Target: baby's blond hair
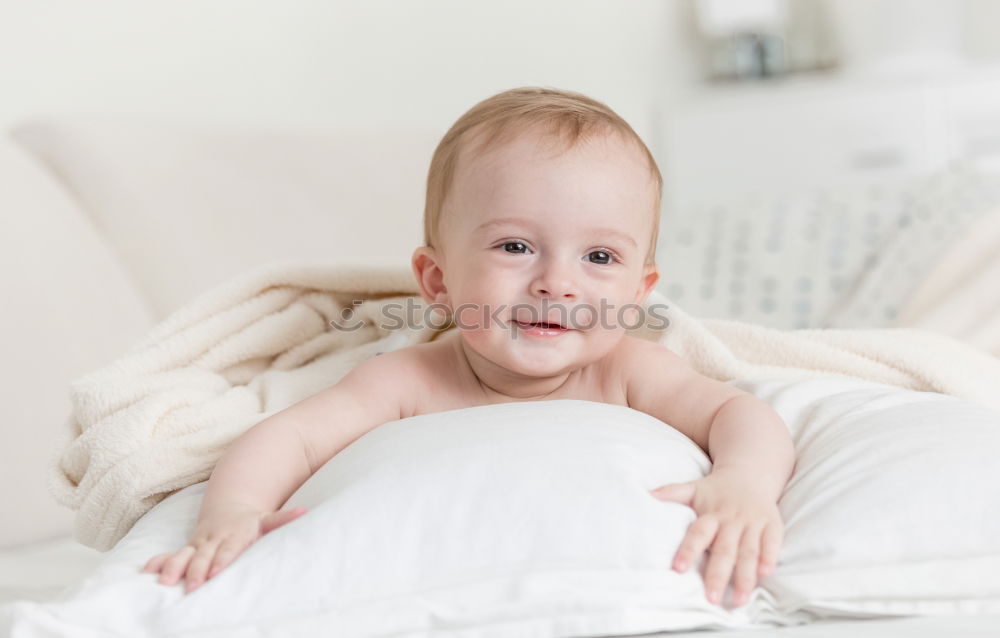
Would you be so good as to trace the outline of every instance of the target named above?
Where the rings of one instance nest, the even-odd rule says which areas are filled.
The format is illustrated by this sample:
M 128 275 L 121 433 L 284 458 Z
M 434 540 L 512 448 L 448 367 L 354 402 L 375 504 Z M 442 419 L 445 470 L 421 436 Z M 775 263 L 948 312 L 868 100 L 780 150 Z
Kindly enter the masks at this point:
M 655 263 L 655 251 L 657 240 L 662 192 L 662 177 L 655 160 L 645 144 L 626 121 L 606 105 L 579 93 L 543 87 L 522 87 L 505 91 L 479 102 L 460 117 L 445 134 L 434 152 L 428 174 L 424 219 L 424 242 L 427 247 L 437 247 L 440 219 L 445 200 L 452 186 L 461 152 L 474 134 L 480 142 L 468 150 L 470 155 L 481 154 L 506 142 L 527 130 L 541 127 L 544 132 L 557 134 L 570 148 L 581 139 L 602 133 L 617 132 L 626 140 L 632 140 L 644 154 L 655 182 L 656 192 L 652 238 L 646 254 L 646 263 Z

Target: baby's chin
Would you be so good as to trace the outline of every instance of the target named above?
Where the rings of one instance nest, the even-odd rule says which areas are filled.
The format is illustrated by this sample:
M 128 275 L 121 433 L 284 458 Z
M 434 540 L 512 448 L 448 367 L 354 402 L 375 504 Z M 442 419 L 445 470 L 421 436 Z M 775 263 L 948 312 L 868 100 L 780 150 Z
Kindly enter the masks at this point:
M 593 352 L 579 346 L 575 347 L 547 347 L 545 343 L 529 342 L 530 337 L 520 335 L 515 339 L 505 334 L 506 341 L 501 341 L 492 335 L 463 332 L 462 337 L 466 343 L 480 358 L 493 365 L 502 368 L 511 374 L 525 377 L 526 380 L 553 377 L 576 371 L 593 363 Z M 573 338 L 574 335 L 564 335 L 555 339 Z
M 495 363 L 504 367 L 510 371 L 530 379 L 548 378 L 558 376 L 577 371 L 589 365 L 593 361 L 563 356 L 535 357 L 529 358 L 519 356 L 515 353 L 509 353 L 504 357 L 499 357 Z

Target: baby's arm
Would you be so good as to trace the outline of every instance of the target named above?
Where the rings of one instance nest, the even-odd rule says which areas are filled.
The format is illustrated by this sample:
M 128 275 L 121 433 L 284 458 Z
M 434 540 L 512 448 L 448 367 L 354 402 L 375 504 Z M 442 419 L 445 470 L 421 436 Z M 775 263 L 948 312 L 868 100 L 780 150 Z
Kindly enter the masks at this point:
M 185 548 L 153 557 L 142 570 L 160 574 L 159 583 L 172 586 L 184 575 L 188 593 L 225 567 L 261 536 L 306 512 L 304 508 L 283 512 L 275 512 L 315 471 L 341 450 L 380 424 L 399 419 L 408 406 L 407 389 L 413 386 L 412 379 L 406 379 L 411 355 L 403 350 L 376 356 L 356 366 L 336 384 L 257 423 L 229 446 L 214 468 L 205 491 L 194 533 Z
M 735 561 L 735 604 L 744 603 L 759 576 L 766 576 L 775 567 L 784 529 L 776 504 L 794 468 L 794 446 L 784 421 L 770 406 L 748 392 L 697 373 L 681 358 L 662 345 L 646 341 L 633 340 L 625 374 L 626 394 L 630 406 L 656 417 L 688 436 L 708 453 L 714 464 L 710 475 L 698 481 L 664 486 L 652 491 L 657 498 L 683 503 L 693 508 L 697 515 L 675 557 L 674 568 L 681 573 L 712 544 L 711 560 L 704 576 L 710 602 L 720 602 Z

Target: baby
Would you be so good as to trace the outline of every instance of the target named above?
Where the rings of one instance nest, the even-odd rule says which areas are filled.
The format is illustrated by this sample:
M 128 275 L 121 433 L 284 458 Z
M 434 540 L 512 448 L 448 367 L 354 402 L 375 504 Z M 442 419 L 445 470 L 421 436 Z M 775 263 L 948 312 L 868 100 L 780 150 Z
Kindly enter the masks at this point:
M 697 513 L 674 558 L 673 568 L 682 573 L 711 547 L 704 576 L 708 601 L 719 604 L 732 574 L 735 606 L 745 604 L 757 580 L 774 570 L 783 536 L 783 524 L 776 503 L 794 467 L 793 446 L 785 423 L 767 404 L 734 386 L 702 376 L 666 347 L 625 333 L 659 278 L 654 259 L 662 185 L 661 173 L 647 147 L 627 123 L 604 104 L 574 92 L 523 87 L 501 93 L 474 106 L 453 125 L 436 148 L 429 170 L 425 214 L 425 245 L 415 249 L 411 264 L 425 301 L 447 310 L 456 327 L 435 340 L 375 356 L 356 366 L 336 384 L 258 423 L 235 441 L 219 460 L 208 482 L 194 532 L 186 547 L 151 558 L 142 571 L 160 573 L 159 582 L 171 586 L 184 576 L 188 593 L 222 570 L 259 537 L 305 513 L 305 508 L 277 511 L 314 472 L 345 447 L 380 424 L 417 415 L 504 402 L 578 399 L 628 406 L 662 420 L 697 443 L 713 460 L 712 473 L 697 481 L 662 486 L 650 492 L 657 498 L 687 505 Z

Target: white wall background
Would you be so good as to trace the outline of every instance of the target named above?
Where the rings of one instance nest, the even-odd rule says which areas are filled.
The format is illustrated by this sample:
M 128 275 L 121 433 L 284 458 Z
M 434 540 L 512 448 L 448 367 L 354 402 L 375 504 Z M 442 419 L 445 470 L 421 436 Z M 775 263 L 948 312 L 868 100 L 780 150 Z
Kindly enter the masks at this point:
M 663 89 L 693 81 L 698 65 L 691 55 L 692 15 L 689 3 L 658 0 L 505 0 L 501 2 L 458 0 L 288 0 L 181 0 L 139 3 L 127 0 L 34 0 L 30 2 L 0 1 L 0 126 L 36 113 L 79 112 L 236 123 L 288 123 L 299 125 L 418 123 L 446 128 L 461 112 L 488 95 L 517 85 L 551 85 L 581 91 L 609 103 L 645 135 L 653 125 L 652 111 Z
M 240 124 L 268 123 L 313 126 L 429 125 L 443 130 L 465 109 L 488 95 L 513 86 L 545 85 L 576 89 L 606 102 L 628 119 L 656 152 L 659 122 L 666 98 L 700 82 L 701 68 L 692 0 L 330 0 L 181 0 L 149 2 L 122 0 L 0 0 L 0 128 L 35 114 L 83 113 Z M 976 60 L 1000 60 L 1000 1 L 963 0 L 953 3 L 963 20 L 965 54 Z M 798 0 L 820 9 L 824 0 Z
M 963 13 L 964 46 L 966 55 L 973 59 L 982 60 L 1000 60 L 1000 11 L 1000 3 L 995 0 L 963 0 L 954 4 L 961 5 Z

